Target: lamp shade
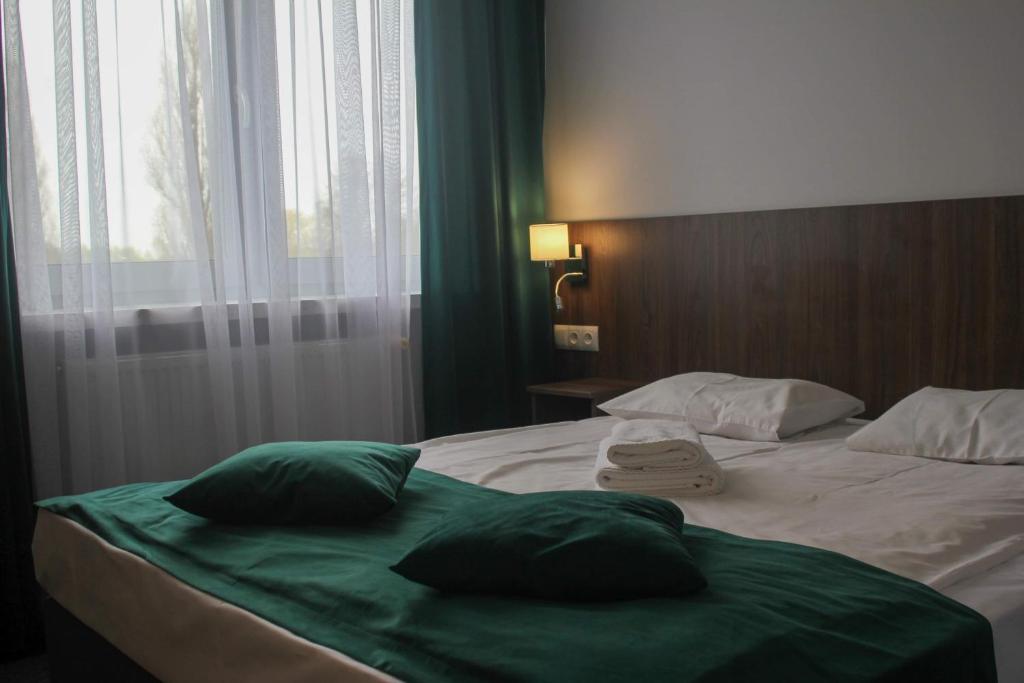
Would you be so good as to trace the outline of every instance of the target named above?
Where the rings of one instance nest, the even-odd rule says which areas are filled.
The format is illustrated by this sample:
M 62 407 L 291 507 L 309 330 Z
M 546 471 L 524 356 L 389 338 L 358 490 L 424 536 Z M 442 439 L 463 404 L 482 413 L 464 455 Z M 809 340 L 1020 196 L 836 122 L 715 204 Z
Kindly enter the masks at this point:
M 530 225 L 530 256 L 532 261 L 546 261 L 565 260 L 570 258 L 570 254 L 568 234 L 568 225 L 564 223 L 554 223 L 550 224 L 536 224 Z

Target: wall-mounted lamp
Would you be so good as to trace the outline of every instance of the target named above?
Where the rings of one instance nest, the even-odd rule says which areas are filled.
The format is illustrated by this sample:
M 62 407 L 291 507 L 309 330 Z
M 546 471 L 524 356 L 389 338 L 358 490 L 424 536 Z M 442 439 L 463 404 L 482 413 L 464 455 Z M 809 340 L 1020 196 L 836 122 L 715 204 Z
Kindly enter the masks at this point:
M 563 310 L 563 302 L 558 293 L 562 281 L 570 277 L 576 277 L 578 282 L 585 282 L 587 278 L 587 266 L 583 244 L 574 244 L 570 250 L 568 234 L 568 226 L 565 222 L 551 224 L 536 224 L 530 225 L 530 252 L 532 261 L 543 261 L 548 269 L 554 267 L 554 261 L 574 261 L 575 272 L 567 272 L 557 279 L 554 289 L 555 306 L 557 310 Z

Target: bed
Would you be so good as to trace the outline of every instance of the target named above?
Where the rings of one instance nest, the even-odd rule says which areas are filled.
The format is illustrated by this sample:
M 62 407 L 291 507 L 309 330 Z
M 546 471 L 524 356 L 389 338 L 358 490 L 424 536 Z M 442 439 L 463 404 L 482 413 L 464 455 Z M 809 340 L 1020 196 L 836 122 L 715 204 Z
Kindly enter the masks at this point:
M 868 418 L 879 416 L 904 396 L 926 385 L 972 389 L 1023 386 L 1024 292 L 1024 197 L 1018 196 L 578 223 L 572 226 L 572 239 L 589 247 L 591 284 L 574 290 L 559 322 L 601 325 L 601 353 L 556 353 L 562 378 L 603 375 L 649 381 L 694 369 L 714 369 L 754 377 L 797 377 L 826 384 L 865 400 Z M 840 553 L 853 574 L 861 564 L 929 592 L 934 589 L 980 619 L 988 639 L 972 657 L 994 659 L 1001 682 L 1024 682 L 1024 465 L 986 466 L 850 451 L 843 440 L 861 424 L 848 419 L 774 444 L 706 436 L 703 442 L 728 475 L 725 492 L 711 498 L 678 500 L 688 524 L 759 543 L 787 542 L 818 553 Z M 62 660 L 68 677 L 117 680 L 376 681 L 393 679 L 387 648 L 371 653 L 337 640 L 334 648 L 173 576 L 166 561 L 118 547 L 135 528 L 108 513 L 104 524 L 43 508 L 39 514 L 34 547 L 37 575 L 50 596 L 51 627 L 72 637 L 51 639 L 51 649 L 75 655 Z M 596 446 L 617 420 L 606 418 L 451 436 L 424 442 L 417 470 L 494 492 L 593 489 Z M 928 634 L 901 633 L 899 614 L 878 622 L 892 637 L 872 642 L 881 658 L 921 645 Z M 466 627 L 453 651 L 469 663 L 486 661 L 478 635 Z M 872 679 L 853 670 L 838 675 L 833 657 L 821 656 L 823 668 L 809 679 Z M 557 635 L 523 628 L 507 643 L 513 652 Z M 482 668 L 475 679 L 493 679 L 502 673 Z M 765 679 L 755 660 L 745 677 Z M 557 660 L 542 678 L 560 679 Z M 465 391 L 478 391 L 473 378 L 466 378 Z M 966 641 L 958 636 L 935 647 Z
M 726 471 L 729 484 L 724 494 L 704 499 L 678 499 L 689 523 L 751 538 L 783 541 L 833 551 L 932 587 L 983 615 L 990 622 L 1000 681 L 1024 679 L 1024 658 L 1016 646 L 1024 636 L 1024 487 L 1024 467 L 986 467 L 847 450 L 843 439 L 859 426 L 855 420 L 814 430 L 782 443 L 750 442 L 707 436 L 704 443 Z M 68 517 L 45 510 L 40 513 L 34 549 L 40 583 L 62 607 L 160 680 L 389 680 L 387 657 L 352 656 L 344 647 L 327 647 L 182 581 L 139 555 L 115 546 Z M 606 417 L 567 423 L 454 436 L 423 442 L 419 469 L 510 493 L 593 488 L 594 452 L 618 418 Z M 487 662 L 486 649 L 474 654 L 472 633 L 465 633 L 464 647 L 468 660 Z

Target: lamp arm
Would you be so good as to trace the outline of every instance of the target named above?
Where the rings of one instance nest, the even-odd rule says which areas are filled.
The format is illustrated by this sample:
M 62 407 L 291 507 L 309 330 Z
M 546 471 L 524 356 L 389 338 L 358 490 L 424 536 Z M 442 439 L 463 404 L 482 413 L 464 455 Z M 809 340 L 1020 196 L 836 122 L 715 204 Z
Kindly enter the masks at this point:
M 586 275 L 581 272 L 565 272 L 556 282 L 554 290 L 556 310 L 563 310 L 563 305 L 562 300 L 558 293 L 559 287 L 563 280 L 572 276 L 584 277 Z

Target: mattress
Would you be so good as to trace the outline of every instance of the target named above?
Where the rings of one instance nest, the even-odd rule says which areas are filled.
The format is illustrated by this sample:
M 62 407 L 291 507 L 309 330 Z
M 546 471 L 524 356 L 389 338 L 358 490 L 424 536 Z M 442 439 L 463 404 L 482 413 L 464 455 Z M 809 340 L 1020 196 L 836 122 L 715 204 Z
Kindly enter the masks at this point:
M 308 525 L 243 527 L 212 523 L 174 507 L 165 500 L 182 482 L 134 484 L 44 501 L 40 507 L 80 524 L 113 545 L 146 560 L 181 581 L 319 644 L 404 680 L 472 683 L 482 680 L 538 681 L 657 680 L 679 677 L 701 681 L 781 683 L 796 680 L 927 680 L 936 683 L 995 682 L 991 625 L 983 616 L 923 585 L 839 554 L 790 543 L 750 539 L 687 523 L 681 531 L 682 541 L 709 585 L 697 593 L 595 603 L 495 595 L 448 595 L 409 580 L 388 569 L 454 508 L 515 495 L 417 468 L 409 476 L 397 505 L 385 515 L 348 527 Z M 679 645 L 700 642 L 699 648 Z
M 1024 468 L 973 466 L 849 452 L 841 440 L 856 427 L 844 424 L 778 445 L 707 437 L 707 446 L 727 471 L 727 491 L 711 499 L 678 500 L 690 522 L 756 538 L 784 540 L 837 551 L 933 586 L 985 615 L 993 625 L 998 669 L 1003 680 L 1024 679 L 1024 661 L 1009 647 L 1024 636 L 1024 571 L 1020 545 L 1024 516 Z M 75 523 L 43 512 L 37 530 L 35 549 L 39 581 L 66 608 L 155 675 L 167 680 L 223 680 L 226 671 L 243 680 L 377 680 L 385 676 L 340 653 L 319 646 L 182 583 L 134 555 L 121 551 Z M 575 423 L 456 436 L 425 442 L 419 466 L 464 480 L 511 492 L 593 488 L 593 465 L 597 442 L 609 432 L 616 418 L 599 418 Z M 174 614 L 174 618 L 156 623 L 153 614 Z

